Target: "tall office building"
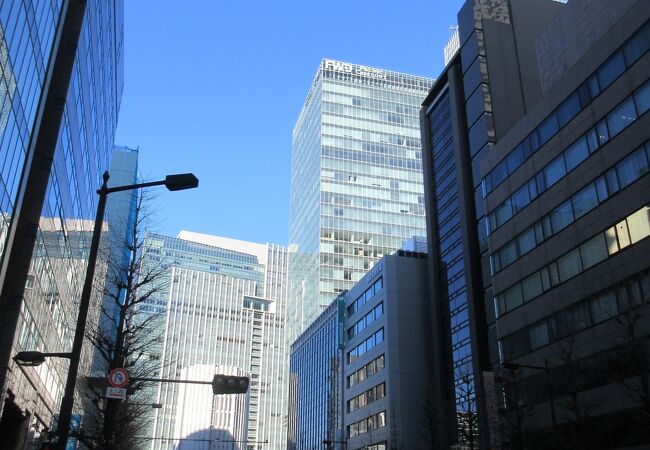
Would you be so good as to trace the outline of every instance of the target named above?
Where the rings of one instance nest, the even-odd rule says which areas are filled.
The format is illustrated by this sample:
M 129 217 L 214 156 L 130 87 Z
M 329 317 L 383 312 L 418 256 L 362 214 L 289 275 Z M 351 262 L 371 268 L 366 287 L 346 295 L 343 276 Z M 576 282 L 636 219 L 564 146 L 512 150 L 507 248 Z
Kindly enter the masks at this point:
M 432 295 L 438 415 L 452 420 L 442 426 L 448 445 L 466 449 L 479 442 L 481 447 L 550 448 L 624 448 L 649 443 L 648 424 L 630 381 L 647 375 L 647 333 L 648 265 L 646 257 L 650 227 L 648 212 L 648 61 L 650 9 L 647 2 L 631 0 L 618 2 L 574 0 L 565 5 L 554 1 L 508 0 L 494 1 L 468 0 L 459 13 L 458 47 L 422 107 L 422 124 L 430 256 L 433 287 Z M 472 430 L 467 419 L 476 417 Z M 637 321 L 630 329 L 621 324 Z M 462 410 L 470 403 L 471 415 Z
M 156 402 L 163 404 L 163 409 L 156 410 L 151 449 L 189 448 L 194 436 L 210 436 L 212 448 L 263 449 L 283 448 L 286 441 L 287 368 L 288 364 L 284 331 L 286 303 L 287 248 L 269 244 L 265 245 L 182 231 L 177 239 L 152 233 L 146 240 L 146 264 L 164 264 L 167 284 L 165 289 L 149 299 L 142 310 L 143 314 L 163 315 L 164 323 L 160 352 L 160 374 L 162 378 L 186 379 L 197 377 L 209 381 L 213 378 L 208 372 L 223 369 L 227 375 L 244 373 L 250 376 L 250 386 L 245 403 L 235 396 L 218 396 L 214 400 L 210 386 L 198 386 L 188 389 L 172 383 L 164 383 L 159 386 Z M 198 402 L 187 402 L 187 395 L 204 399 Z
M 499 140 L 482 162 L 481 179 L 484 186 L 493 305 L 488 320 L 498 352 L 491 360 L 496 371 L 501 367 L 510 411 L 506 438 L 530 448 L 638 448 L 650 445 L 650 422 L 647 389 L 639 388 L 650 375 L 648 361 L 650 325 L 650 125 L 650 3 L 642 0 L 571 0 L 538 38 L 537 55 L 543 90 L 542 100 Z
M 424 208 L 418 111 L 422 100 L 432 85 L 431 79 L 326 59 L 321 62 L 294 129 L 292 162 L 289 278 L 290 292 L 288 336 L 291 341 L 332 302 L 338 293 L 353 286 L 381 257 L 400 247 L 403 240 L 416 235 L 425 236 Z
M 501 445 L 488 440 L 497 433 L 498 417 L 487 413 L 495 410 L 487 402 L 485 386 L 492 386 L 490 356 L 497 354 L 494 327 L 486 327 L 486 315 L 492 312 L 492 293 L 480 167 L 481 163 L 492 151 L 493 147 L 523 115 L 541 100 L 542 90 L 535 54 L 535 40 L 549 21 L 563 9 L 563 4 L 550 0 L 467 0 L 458 14 L 458 27 L 446 48 L 445 58 L 448 62 L 423 104 L 422 115 L 423 155 L 431 289 L 436 394 L 434 398 L 441 436 L 447 445 L 466 448 L 480 441 L 483 448 Z
M 108 240 L 106 244 L 106 255 L 102 255 L 108 261 L 105 290 L 110 290 L 110 294 L 104 296 L 98 324 L 101 335 L 114 339 L 119 319 L 119 309 L 115 300 L 125 293 L 119 291 L 120 284 L 126 282 L 127 272 L 131 254 L 128 247 L 133 241 L 133 228 L 135 221 L 138 194 L 138 190 L 132 190 L 114 193 L 107 197 L 106 218 L 108 225 Z M 112 152 L 110 171 L 109 187 L 136 184 L 138 179 L 138 150 L 129 148 L 125 146 L 115 147 Z M 103 377 L 108 371 L 109 366 L 108 361 L 96 348 L 93 360 L 93 376 Z
M 97 204 L 96 191 L 101 184 L 101 174 L 108 169 L 122 90 L 122 60 L 123 18 L 122 1 L 98 0 L 88 2 L 54 157 L 45 159 L 32 144 L 43 124 L 40 114 L 51 73 L 53 49 L 59 27 L 63 22 L 61 9 L 65 2 L 48 2 L 32 0 L 2 1 L 0 8 L 0 285 L 1 292 L 0 327 L 3 348 L 13 345 L 13 351 L 36 350 L 47 352 L 70 352 L 77 315 L 77 305 L 84 279 L 88 248 Z M 32 440 L 46 427 L 52 427 L 51 418 L 58 409 L 67 372 L 66 360 L 49 359 L 39 367 L 20 367 L 11 361 L 3 360 L 0 368 L 7 377 L 1 393 L 0 441 L 5 448 Z M 12 274 L 25 269 L 8 263 L 16 255 L 32 256 L 26 280 Z M 31 176 L 48 182 L 45 196 L 30 197 Z M 90 353 L 85 351 L 80 371 L 86 374 L 90 364 Z M 28 224 L 29 233 L 16 233 L 18 222 Z M 11 332 L 16 315 L 18 321 L 14 340 Z M 93 300 L 97 306 L 102 299 L 98 295 Z M 21 305 L 16 306 L 15 298 L 22 299 Z

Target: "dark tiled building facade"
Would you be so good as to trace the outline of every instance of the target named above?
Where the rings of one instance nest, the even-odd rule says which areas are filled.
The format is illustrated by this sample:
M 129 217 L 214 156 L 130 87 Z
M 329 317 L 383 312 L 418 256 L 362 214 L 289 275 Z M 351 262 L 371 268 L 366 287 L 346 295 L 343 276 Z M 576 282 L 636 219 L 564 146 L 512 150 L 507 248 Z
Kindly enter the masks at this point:
M 459 11 L 459 49 L 434 86 L 422 108 L 423 151 L 429 235 L 436 372 L 441 388 L 435 395 L 439 414 L 453 419 L 440 425 L 448 445 L 462 448 L 612 448 L 648 443 L 648 391 L 643 389 L 648 375 L 648 320 L 650 227 L 650 155 L 647 111 L 650 107 L 649 61 L 650 35 L 650 6 L 647 2 L 628 0 L 618 2 L 574 0 L 565 5 L 555 2 L 518 0 L 489 2 L 470 0 Z

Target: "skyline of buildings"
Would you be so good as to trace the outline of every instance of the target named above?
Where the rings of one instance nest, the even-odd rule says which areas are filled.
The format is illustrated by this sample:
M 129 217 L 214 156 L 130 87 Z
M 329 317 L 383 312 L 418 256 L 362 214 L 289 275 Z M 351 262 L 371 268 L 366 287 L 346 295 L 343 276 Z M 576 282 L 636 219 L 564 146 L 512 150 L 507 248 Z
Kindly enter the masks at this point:
M 629 448 L 650 443 L 647 387 L 650 329 L 650 115 L 650 6 L 645 0 L 466 0 L 444 53 L 445 67 L 436 80 L 323 58 L 292 133 L 290 245 L 261 244 L 182 230 L 176 238 L 145 230 L 140 277 L 158 273 L 153 289 L 126 326 L 145 324 L 149 345 L 137 356 L 156 366 L 150 376 L 167 380 L 209 380 L 217 373 L 251 377 L 249 391 L 242 395 L 213 395 L 210 386 L 160 382 L 130 395 L 124 402 L 154 404 L 141 448 L 164 450 L 364 449 L 439 447 L 460 450 L 503 448 Z M 102 171 L 110 167 L 112 184 L 131 184 L 138 180 L 138 152 L 113 143 L 122 87 L 122 2 L 106 0 L 89 2 L 54 159 L 44 161 L 29 144 L 40 126 L 38 112 L 61 6 L 22 0 L 0 4 L 0 334 L 16 351 L 68 352 L 72 342 Z M 14 450 L 39 446 L 46 440 L 61 400 L 68 364 L 49 357 L 36 368 L 9 362 L 0 399 L 0 441 Z M 137 193 L 126 192 L 110 197 L 101 245 L 119 261 L 131 236 Z M 88 328 L 98 327 L 103 288 L 116 279 L 107 259 L 99 257 Z M 106 369 L 85 346 L 79 376 L 103 380 Z M 27 179 L 44 169 L 48 185 L 41 205 L 31 201 Z M 72 420 L 90 437 L 88 404 L 79 401 Z M 26 279 L 14 276 L 13 256 L 30 254 Z M 39 211 L 30 233 L 17 234 L 16 222 Z M 1 327 L 17 316 L 19 328 Z
M 342 291 L 350 288 L 384 255 L 400 247 L 404 239 L 425 235 L 420 139 L 418 117 L 420 104 L 433 81 L 427 78 L 327 59 L 322 59 L 294 128 L 292 142 L 291 197 L 289 233 L 289 280 L 290 292 L 288 334 L 289 344 Z

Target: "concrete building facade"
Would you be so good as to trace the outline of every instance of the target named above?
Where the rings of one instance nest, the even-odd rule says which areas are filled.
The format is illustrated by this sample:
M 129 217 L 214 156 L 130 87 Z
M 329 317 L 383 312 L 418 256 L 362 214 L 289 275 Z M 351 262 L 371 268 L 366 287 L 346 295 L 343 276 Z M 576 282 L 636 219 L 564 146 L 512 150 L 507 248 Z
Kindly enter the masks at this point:
M 292 345 L 290 376 L 289 431 L 288 449 L 307 449 L 323 445 L 327 448 L 386 450 L 390 448 L 429 448 L 435 440 L 434 421 L 430 404 L 433 392 L 430 381 L 432 376 L 428 280 L 426 254 L 400 250 L 391 255 L 384 256 L 350 291 L 342 293 Z
M 163 289 L 144 304 L 140 313 L 147 317 L 154 316 L 158 319 L 160 339 L 160 378 L 177 379 L 201 372 L 206 381 L 213 379 L 205 371 L 207 367 L 215 370 L 225 367 L 229 372 L 244 373 L 251 377 L 246 403 L 221 398 L 213 399 L 210 386 L 198 386 L 188 391 L 174 383 L 160 383 L 155 402 L 165 405 L 155 413 L 151 449 L 169 449 L 184 448 L 190 435 L 196 436 L 206 432 L 205 425 L 211 424 L 212 448 L 233 448 L 250 450 L 280 448 L 286 443 L 287 365 L 287 353 L 284 348 L 285 328 L 287 248 L 270 244 L 265 245 L 196 233 L 182 231 L 177 238 L 154 234 L 147 236 L 145 247 L 147 252 L 146 264 L 164 266 L 166 283 Z M 195 404 L 186 401 L 187 392 L 204 400 Z M 234 437 L 229 440 L 218 437 L 227 434 Z
M 642 397 L 633 380 L 648 378 L 648 302 L 650 298 L 650 264 L 646 256 L 650 248 L 650 147 L 649 117 L 650 101 L 650 5 L 642 1 L 613 2 L 572 0 L 548 26 L 537 41 L 538 59 L 544 87 L 542 99 L 494 146 L 483 161 L 481 175 L 485 197 L 493 303 L 488 319 L 497 348 L 491 360 L 495 370 L 501 370 L 510 403 L 510 440 L 531 447 L 556 446 L 558 442 L 572 448 L 617 448 L 648 445 L 650 438 Z M 518 416 L 523 418 L 523 432 L 511 423 Z

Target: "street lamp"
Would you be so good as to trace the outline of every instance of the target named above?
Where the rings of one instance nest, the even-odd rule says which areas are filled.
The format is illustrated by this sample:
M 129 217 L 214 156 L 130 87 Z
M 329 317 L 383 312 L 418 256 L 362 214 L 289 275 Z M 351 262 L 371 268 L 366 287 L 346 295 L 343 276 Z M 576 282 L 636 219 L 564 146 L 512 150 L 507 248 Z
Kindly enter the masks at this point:
M 523 368 L 542 371 L 545 373 L 547 383 L 547 387 L 549 398 L 549 402 L 551 413 L 551 419 L 554 429 L 557 425 L 554 403 L 554 396 L 550 374 L 550 371 L 548 365 L 548 360 L 544 359 L 544 366 L 539 366 L 533 365 L 508 362 L 502 364 L 503 368 L 510 371 L 517 370 Z
M 199 183 L 197 177 L 190 173 L 169 175 L 163 180 L 129 185 L 108 187 L 109 174 L 107 170 L 103 175 L 103 184 L 97 192 L 99 197 L 86 274 L 79 306 L 79 312 L 75 330 L 72 350 L 67 356 L 70 360 L 70 364 L 64 394 L 61 403 L 56 434 L 58 438 L 54 448 L 58 450 L 65 450 L 71 421 L 71 417 L 74 403 L 74 393 L 85 331 L 95 269 L 108 194 L 154 186 L 165 185 L 169 191 L 175 191 L 196 188 Z
M 13 359 L 18 365 L 23 366 L 33 367 L 38 366 L 44 363 L 46 358 L 50 357 L 67 358 L 71 358 L 71 353 L 45 353 L 37 351 L 22 351 L 13 356 Z

